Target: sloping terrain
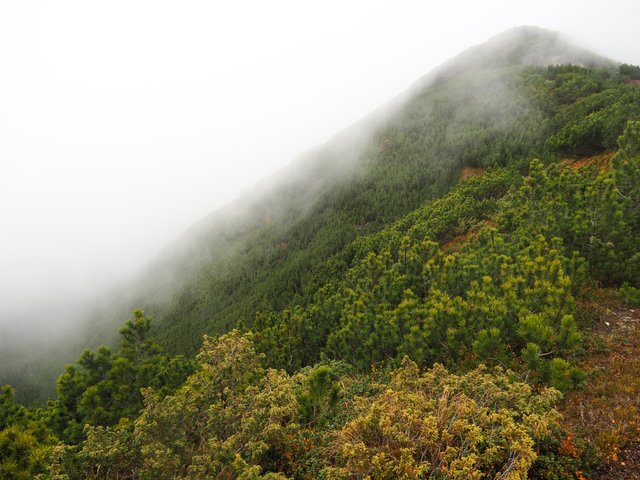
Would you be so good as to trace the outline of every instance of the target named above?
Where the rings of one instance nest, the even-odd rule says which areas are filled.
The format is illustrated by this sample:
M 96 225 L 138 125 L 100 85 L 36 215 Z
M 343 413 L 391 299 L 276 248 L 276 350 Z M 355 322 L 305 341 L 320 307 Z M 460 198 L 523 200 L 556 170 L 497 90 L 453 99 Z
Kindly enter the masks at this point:
M 19 391 L 51 390 L 54 381 L 36 373 L 44 371 L 41 364 L 62 366 L 74 356 L 64 356 L 64 350 L 79 352 L 83 346 L 115 342 L 112 331 L 135 308 L 142 308 L 155 318 L 154 334 L 162 346 L 171 352 L 192 354 L 199 348 L 203 334 L 221 334 L 239 323 L 252 325 L 257 311 L 277 311 L 291 305 L 307 305 L 321 286 L 348 267 L 343 253 L 353 240 L 378 231 L 428 201 L 440 197 L 458 181 L 460 169 L 525 164 L 534 156 L 552 156 L 557 151 L 574 154 L 562 145 L 547 148 L 547 135 L 556 132 L 557 142 L 587 144 L 582 140 L 566 139 L 561 126 L 574 132 L 570 119 L 558 118 L 564 104 L 595 92 L 606 95 L 605 77 L 583 75 L 571 80 L 569 70 L 550 79 L 528 67 L 560 62 L 611 68 L 612 62 L 565 43 L 559 34 L 531 27 L 511 30 L 463 53 L 416 82 L 407 91 L 322 146 L 305 153 L 289 167 L 259 185 L 235 203 L 211 214 L 169 245 L 147 273 L 107 298 L 84 316 L 91 321 L 77 346 L 70 345 L 24 359 L 14 358 L 4 364 L 16 366 L 13 371 L 0 372 L 1 377 L 20 384 Z M 618 118 L 607 137 L 595 131 L 600 143 L 592 148 L 598 150 L 615 148 L 615 141 L 623 125 Z M 600 111 L 603 101 L 614 101 L 608 97 L 585 107 Z M 40 346 L 33 346 L 33 352 L 45 352 Z
M 591 313 L 585 334 L 588 339 L 586 353 L 580 365 L 589 375 L 588 385 L 584 389 L 568 395 L 562 410 L 567 424 L 576 437 L 588 443 L 605 461 L 599 473 L 601 479 L 630 480 L 640 479 L 640 305 L 626 304 L 614 290 L 589 292 L 589 300 L 585 300 L 584 308 Z
M 339 252 L 355 238 L 376 231 L 429 200 L 444 194 L 455 182 L 462 167 L 483 167 L 510 164 L 544 149 L 545 122 L 552 112 L 532 100 L 539 85 L 528 84 L 522 75 L 526 64 L 573 63 L 608 66 L 610 62 L 564 43 L 556 34 L 531 27 L 508 32 L 464 53 L 414 85 L 399 98 L 280 173 L 271 184 L 263 186 L 237 204 L 203 221 L 180 240 L 185 253 L 172 257 L 169 277 L 183 283 L 171 297 L 166 289 L 154 287 L 152 292 L 161 292 L 161 300 L 150 304 L 148 291 L 128 307 L 142 306 L 156 318 L 160 342 L 172 351 L 192 352 L 198 347 L 202 334 L 223 332 L 240 321 L 251 325 L 256 310 L 280 309 L 292 303 L 304 305 L 334 271 L 326 272 L 326 259 Z
M 633 478 L 637 471 L 637 309 L 640 293 L 640 86 L 628 81 L 640 76 L 640 67 L 620 66 L 564 44 L 554 33 L 524 27 L 468 51 L 412 86 L 400 99 L 309 154 L 238 202 L 202 221 L 171 246 L 150 272 L 113 310 L 142 305 L 120 330 L 120 347 L 87 350 L 57 378 L 57 398 L 41 408 L 26 409 L 15 402 L 9 386 L 0 395 L 0 474 L 12 478 L 133 478 L 354 479 L 358 478 L 537 479 Z M 558 61 L 581 65 L 546 65 Z

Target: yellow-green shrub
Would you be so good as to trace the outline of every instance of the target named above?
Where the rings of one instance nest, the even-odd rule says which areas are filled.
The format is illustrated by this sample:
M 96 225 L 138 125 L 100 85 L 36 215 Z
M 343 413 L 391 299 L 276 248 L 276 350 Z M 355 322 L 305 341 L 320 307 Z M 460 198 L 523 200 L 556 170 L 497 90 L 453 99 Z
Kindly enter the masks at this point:
M 405 358 L 401 367 L 393 373 L 391 382 L 375 398 L 358 398 L 355 418 L 344 425 L 335 435 L 332 447 L 332 466 L 325 469 L 326 477 L 332 479 L 411 479 L 426 478 L 472 480 L 484 478 L 525 479 L 530 467 L 536 458 L 535 443 L 548 435 L 557 423 L 559 415 L 552 407 L 560 395 L 556 389 L 543 389 L 536 394 L 526 383 L 514 381 L 508 373 L 500 370 L 490 373 L 483 366 L 464 375 L 452 375 L 440 364 L 422 374 L 415 363 Z

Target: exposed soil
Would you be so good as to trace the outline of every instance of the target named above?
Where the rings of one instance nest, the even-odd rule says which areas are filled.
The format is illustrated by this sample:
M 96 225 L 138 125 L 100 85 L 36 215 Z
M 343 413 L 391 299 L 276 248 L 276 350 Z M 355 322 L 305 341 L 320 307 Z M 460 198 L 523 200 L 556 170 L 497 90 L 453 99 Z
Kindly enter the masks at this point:
M 561 163 L 566 167 L 572 168 L 574 170 L 591 167 L 596 169 L 600 172 L 607 171 L 611 166 L 611 160 L 615 152 L 605 152 L 600 154 L 586 157 L 575 160 L 565 160 Z
M 462 181 L 470 177 L 481 176 L 486 171 L 482 168 L 474 167 L 463 167 L 458 178 Z
M 607 463 L 602 469 L 600 479 L 605 480 L 640 480 L 640 442 L 636 441 L 632 441 L 627 443 L 618 453 L 618 461 L 614 463 Z
M 580 366 L 589 374 L 589 380 L 584 389 L 567 396 L 563 406 L 563 413 L 569 428 L 594 447 L 605 461 L 600 471 L 591 478 L 605 480 L 640 480 L 640 308 L 624 304 L 613 291 L 597 291 L 587 307 L 595 314 L 592 326 L 585 335 L 588 345 L 587 353 Z

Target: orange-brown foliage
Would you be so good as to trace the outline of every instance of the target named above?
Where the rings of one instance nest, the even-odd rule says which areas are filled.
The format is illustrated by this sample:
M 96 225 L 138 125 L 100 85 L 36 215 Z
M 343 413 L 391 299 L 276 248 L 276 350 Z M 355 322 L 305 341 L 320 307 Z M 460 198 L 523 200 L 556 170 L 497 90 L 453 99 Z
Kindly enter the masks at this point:
M 463 167 L 458 178 L 462 181 L 470 177 L 480 176 L 486 171 L 482 168 L 474 167 Z
M 574 443 L 574 437 L 573 433 L 569 432 L 566 437 L 564 437 L 558 450 L 559 455 L 566 455 L 574 457 L 574 458 L 578 458 L 579 454 L 578 450 Z
M 611 167 L 611 159 L 616 152 L 605 152 L 600 154 L 583 158 L 576 160 L 570 160 L 568 159 L 561 162 L 567 168 L 572 168 L 573 170 L 577 170 L 585 168 L 595 168 L 599 172 L 603 172 L 609 170 Z
M 462 234 L 454 237 L 450 240 L 444 243 L 441 247 L 443 251 L 448 253 L 451 252 L 458 251 L 471 239 L 477 237 L 477 230 L 470 230 Z
M 459 251 L 463 248 L 465 244 L 475 237 L 477 237 L 480 227 L 476 227 L 478 228 L 471 229 L 464 233 L 459 235 L 455 236 L 446 242 L 441 245 L 442 250 L 447 253 Z M 490 219 L 482 222 L 482 225 L 492 227 L 496 227 L 496 222 Z

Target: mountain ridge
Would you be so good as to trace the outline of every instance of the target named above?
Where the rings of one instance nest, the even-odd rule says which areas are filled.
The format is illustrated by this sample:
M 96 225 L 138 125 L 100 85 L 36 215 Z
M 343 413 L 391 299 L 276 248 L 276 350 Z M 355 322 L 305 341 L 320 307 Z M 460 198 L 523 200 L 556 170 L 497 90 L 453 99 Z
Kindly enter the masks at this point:
M 382 226 L 441 194 L 457 181 L 457 170 L 466 165 L 477 167 L 486 162 L 508 162 L 510 158 L 525 155 L 533 142 L 541 152 L 545 143 L 533 124 L 541 123 L 545 114 L 519 93 L 515 72 L 527 67 L 509 62 L 526 47 L 537 51 L 552 45 L 555 58 L 558 51 L 574 52 L 576 60 L 599 64 L 601 58 L 572 47 L 552 31 L 522 26 L 496 36 L 482 44 L 469 48 L 409 86 L 405 91 L 282 169 L 253 188 L 253 192 L 203 218 L 170 244 L 134 286 L 126 286 L 106 301 L 108 308 L 100 307 L 90 314 L 94 319 L 89 328 L 98 343 L 111 336 L 114 326 L 135 307 L 142 307 L 156 318 L 154 330 L 168 350 L 194 352 L 199 346 L 202 333 L 222 333 L 239 321 L 250 325 L 257 310 L 281 309 L 289 302 L 305 304 L 323 282 L 322 277 L 332 262 L 342 265 L 342 259 L 330 260 L 357 237 L 378 231 Z M 192 331 L 190 339 L 181 346 L 173 342 Z M 503 145 L 495 140 L 511 135 L 512 139 Z M 514 126 L 525 122 L 528 126 L 515 132 Z M 460 71 L 461 65 L 467 65 L 467 73 Z
M 275 176 L 280 180 L 256 188 L 236 204 L 209 216 L 185 235 L 186 243 L 103 311 L 96 336 L 133 305 L 139 307 L 119 330 L 119 347 L 87 349 L 57 379 L 57 397 L 35 409 L 16 404 L 11 386 L 0 389 L 0 476 L 23 478 L 248 478 L 259 479 L 442 478 L 621 479 L 617 462 L 632 476 L 640 470 L 632 452 L 640 440 L 637 424 L 640 330 L 634 305 L 640 304 L 640 107 L 640 67 L 625 65 L 521 65 L 520 59 L 556 58 L 562 44 L 555 34 L 528 28 L 512 31 L 465 53 L 429 77 L 436 80 L 414 92 L 391 116 L 381 119 L 364 144 L 344 133 Z M 589 60 L 578 50 L 573 59 Z
M 318 189 L 305 200 L 303 195 L 293 201 L 299 204 L 308 204 L 309 198 L 315 203 L 323 194 L 322 180 L 331 190 L 334 179 L 338 179 L 345 171 L 340 168 L 345 157 L 352 158 L 347 162 L 350 168 L 346 170 L 347 176 L 355 175 L 356 181 L 360 170 L 380 152 L 371 152 L 371 145 L 379 141 L 380 131 L 396 129 L 393 119 L 407 111 L 406 105 L 421 95 L 421 89 L 432 89 L 450 81 L 465 82 L 465 78 L 472 76 L 479 70 L 496 72 L 492 78 L 467 85 L 471 92 L 466 92 L 469 97 L 489 86 L 495 93 L 485 94 L 496 104 L 490 107 L 485 116 L 494 117 L 501 114 L 499 106 L 506 110 L 506 100 L 496 98 L 515 88 L 501 83 L 511 74 L 498 72 L 515 68 L 521 68 L 524 61 L 535 59 L 537 64 L 544 64 L 542 51 L 547 51 L 548 59 L 607 66 L 614 64 L 577 47 L 572 46 L 554 32 L 530 27 L 522 27 L 507 31 L 478 46 L 472 47 L 436 69 L 387 103 L 351 126 L 337 134 L 325 144 L 316 148 L 312 155 L 302 160 L 315 174 L 309 177 Z M 284 186 L 273 189 L 265 188 L 266 195 L 262 192 L 253 197 L 258 210 L 263 207 L 270 195 L 293 198 L 297 195 L 309 194 L 310 189 L 307 183 L 302 188 L 295 174 L 298 164 L 294 162 L 280 173 Z M 263 222 L 265 218 L 273 220 L 270 212 L 258 216 L 246 230 L 252 231 L 266 227 Z M 464 158 L 464 146 L 453 152 L 459 163 L 479 161 Z M 350 142 L 354 130 L 357 134 L 359 141 L 353 151 L 347 152 L 352 146 Z M 359 225 L 371 225 L 366 218 L 355 223 Z M 529 105 L 523 105 L 518 107 L 522 112 L 529 111 Z M 289 239 L 279 238 L 273 241 L 275 245 Z M 323 209 L 315 210 L 312 215 L 322 215 Z M 509 130 L 510 126 L 505 123 L 501 128 Z M 460 71 L 460 65 L 466 65 L 466 70 Z M 304 218 L 305 214 L 298 211 L 299 218 Z M 411 205 L 416 206 L 428 196 Z M 516 107 L 512 104 L 508 106 L 512 111 Z M 246 316 L 242 321 L 251 322 Z M 234 216 L 237 222 L 242 216 Z M 292 213 L 289 218 L 295 218 L 296 214 Z M 337 165 L 338 171 L 331 169 Z M 421 124 L 416 128 L 425 128 Z M 361 131 L 368 131 L 364 136 Z

